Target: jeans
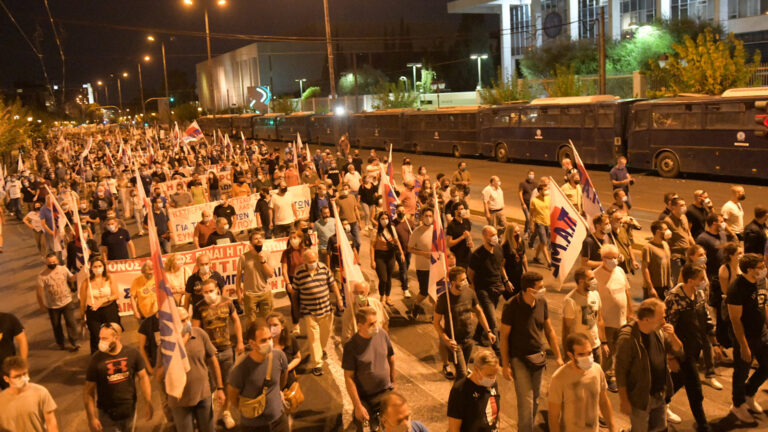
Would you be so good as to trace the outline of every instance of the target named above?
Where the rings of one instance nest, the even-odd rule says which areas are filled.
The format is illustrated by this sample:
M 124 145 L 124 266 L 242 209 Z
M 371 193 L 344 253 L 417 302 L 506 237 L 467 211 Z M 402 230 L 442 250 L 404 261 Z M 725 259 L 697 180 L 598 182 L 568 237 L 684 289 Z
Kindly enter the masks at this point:
M 651 395 L 647 409 L 643 410 L 636 407 L 632 407 L 632 414 L 630 415 L 631 427 L 631 432 L 646 432 L 667 431 L 666 409 L 667 405 L 663 395 Z
M 503 209 L 498 211 L 490 211 L 490 218 L 488 218 L 488 224 L 495 227 L 497 229 L 499 236 L 501 236 L 506 227 L 506 219 L 503 213 Z
M 359 248 L 361 244 L 360 233 L 360 227 L 358 223 L 356 222 L 349 222 L 351 235 L 353 239 L 353 246 L 357 249 Z
M 323 352 L 328 341 L 333 325 L 333 314 L 329 313 L 322 317 L 318 317 L 311 315 L 302 316 L 302 320 L 307 332 L 310 355 L 310 362 L 309 367 L 314 368 L 322 368 L 323 364 Z
M 33 231 L 34 233 L 35 241 L 37 249 L 43 258 L 47 255 L 47 249 L 48 251 L 47 245 L 45 241 L 45 238 L 42 231 Z
M 133 212 L 137 227 L 139 235 L 144 235 L 143 221 L 144 217 L 144 210 L 142 207 L 138 207 L 133 209 Z
M 371 213 L 373 209 L 375 212 L 375 207 L 364 203 L 361 203 L 362 212 L 363 228 L 365 228 L 371 226 L 370 219 L 371 221 Z
M 267 425 L 259 426 L 245 426 L 241 425 L 240 430 L 243 432 L 290 432 L 289 422 L 287 416 L 284 414 L 279 418 Z
M 491 331 L 496 337 L 497 341 L 492 346 L 492 348 L 497 355 L 500 356 L 500 352 L 498 342 L 499 335 L 497 326 L 496 315 L 496 308 L 500 298 L 501 294 L 494 291 L 478 289 L 476 292 L 478 302 L 482 309 Z M 480 341 L 488 337 L 481 325 L 478 325 L 475 332 L 475 340 Z
M 475 344 L 474 340 L 471 337 L 463 341 L 456 341 L 459 350 L 455 352 L 455 358 L 453 352 L 451 352 L 450 347 L 440 341 L 440 349 L 444 351 L 447 355 L 448 360 L 453 364 L 456 372 L 455 374 L 456 380 L 468 376 L 468 364 L 472 354 Z
M 234 356 L 232 346 L 219 349 L 217 347 L 217 352 L 216 357 L 218 361 L 222 378 L 222 382 L 226 388 L 229 373 L 234 364 Z M 212 389 L 217 389 L 217 384 L 213 369 L 209 367 L 209 379 Z
M 115 420 L 111 419 L 107 413 L 99 408 L 98 413 L 98 418 L 101 423 L 102 427 L 102 432 L 133 432 L 133 428 L 134 416 L 121 420 Z
M 266 291 L 268 292 L 260 293 L 244 292 L 243 295 L 245 315 L 252 323 L 257 317 L 266 318 L 267 315 L 273 311 L 273 299 L 271 291 Z
M 280 225 L 274 225 L 274 238 L 282 238 L 287 237 L 289 236 L 293 226 L 293 224 L 284 224 Z
M 686 352 L 686 356 L 682 359 L 679 359 L 680 368 L 679 372 L 671 373 L 674 385 L 674 391 L 677 392 L 680 388 L 684 386 L 691 410 L 698 427 L 706 426 L 707 420 L 703 408 L 703 398 L 702 388 L 698 373 L 697 364 L 697 360 L 699 356 L 699 352 Z
M 173 407 L 172 410 L 174 423 L 177 431 L 194 431 L 196 422 L 198 432 L 214 432 L 214 420 L 212 402 L 211 397 L 205 397 L 193 406 L 187 406 Z
M 751 362 L 744 361 L 741 357 L 741 352 L 739 343 L 735 343 L 733 351 L 734 355 L 734 368 L 732 382 L 732 404 L 737 407 L 745 402 L 747 396 L 752 397 L 756 394 L 761 385 L 768 379 L 768 344 L 761 340 L 747 340 L 753 359 L 757 360 L 759 366 L 756 371 L 749 376 Z
M 160 245 L 161 247 L 162 253 L 167 254 L 171 253 L 170 240 L 162 237 L 158 235 Z
M 19 221 L 23 220 L 24 215 L 22 214 L 21 199 L 19 198 L 11 198 L 9 201 L 9 210 L 14 213 Z
M 601 364 L 602 368 L 605 373 L 607 378 L 611 378 L 614 377 L 613 363 L 613 359 L 614 353 L 616 347 L 615 343 L 618 336 L 619 328 L 609 327 L 605 327 L 606 342 L 608 346 L 610 354 L 605 358 Z
M 523 206 L 522 208 L 524 215 L 525 219 L 523 232 L 527 234 L 530 230 L 531 222 L 530 214 L 529 210 L 527 206 Z
M 389 296 L 391 292 L 392 282 L 392 276 L 394 273 L 395 263 L 394 252 L 389 250 L 385 251 L 379 250 L 374 250 L 374 259 L 376 267 L 376 272 L 378 280 L 378 288 L 380 296 Z
M 671 278 L 673 281 L 677 281 L 683 266 L 685 265 L 685 260 L 682 258 L 674 258 L 670 260 L 671 274 Z
M 399 255 L 396 257 L 398 265 L 399 271 L 399 276 L 403 292 L 408 291 L 409 283 L 408 270 L 410 266 L 411 254 L 410 252 L 404 252 L 404 257 L 405 261 L 403 262 Z
M 221 194 L 220 189 L 211 189 L 209 192 L 209 194 L 211 202 L 215 201 L 219 201 L 221 198 Z
M 533 432 L 534 421 L 538 407 L 538 401 L 540 394 L 540 387 L 544 368 L 538 368 L 535 370 L 531 370 L 524 359 L 513 357 L 510 362 L 511 366 L 517 400 L 518 420 L 518 431 L 523 432 Z
M 64 340 L 63 327 L 61 323 L 62 315 L 63 317 L 67 328 L 68 340 L 71 345 L 75 345 L 78 339 L 79 325 L 75 312 L 77 310 L 79 303 L 73 300 L 70 304 L 60 308 L 49 308 L 48 312 L 57 345 L 64 346 Z

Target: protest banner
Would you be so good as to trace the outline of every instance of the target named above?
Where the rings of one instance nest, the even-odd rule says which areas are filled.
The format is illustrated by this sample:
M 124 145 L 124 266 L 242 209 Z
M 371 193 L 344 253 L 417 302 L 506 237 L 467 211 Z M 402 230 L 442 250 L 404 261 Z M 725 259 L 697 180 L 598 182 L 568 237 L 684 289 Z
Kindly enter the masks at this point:
M 211 268 L 221 274 L 226 279 L 226 284 L 222 294 L 229 298 L 236 298 L 235 281 L 238 258 L 251 246 L 245 242 L 215 246 L 184 252 L 176 253 L 178 261 L 186 268 L 189 274 L 197 271 L 196 264 L 197 255 L 205 253 L 211 257 Z M 141 273 L 141 267 L 150 257 L 132 259 L 107 261 L 108 273 L 113 282 L 117 284 L 119 295 L 118 304 L 120 315 L 132 315 L 130 300 L 130 288 L 132 283 Z M 287 246 L 288 237 L 277 239 L 264 240 L 263 252 L 268 253 L 268 263 L 273 267 L 275 275 L 267 281 L 272 293 L 285 290 L 280 261 L 283 252 Z M 317 243 L 316 233 L 312 233 L 311 237 L 313 246 Z M 169 255 L 162 255 L 164 260 Z

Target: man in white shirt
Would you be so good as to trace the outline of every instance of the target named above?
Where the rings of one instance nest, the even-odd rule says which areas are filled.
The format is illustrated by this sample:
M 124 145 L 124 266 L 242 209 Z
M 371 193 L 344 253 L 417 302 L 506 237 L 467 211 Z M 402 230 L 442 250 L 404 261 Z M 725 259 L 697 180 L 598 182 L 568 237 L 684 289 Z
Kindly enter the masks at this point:
M 506 222 L 503 212 L 504 208 L 504 196 L 499 177 L 493 175 L 490 179 L 489 185 L 484 188 L 481 193 L 483 199 L 485 216 L 489 224 L 495 227 L 499 233 L 503 232 Z
M 741 202 L 746 199 L 744 188 L 741 186 L 732 186 L 730 190 L 731 196 L 729 200 L 721 207 L 721 213 L 726 223 L 729 230 L 735 234 L 741 241 L 744 227 L 743 219 L 744 211 Z
M 577 287 L 565 296 L 563 307 L 563 324 L 562 337 L 564 347 L 570 334 L 581 333 L 588 337 L 593 356 L 596 363 L 601 363 L 602 357 L 610 355 L 605 335 L 605 329 L 602 316 L 600 296 L 597 290 L 598 283 L 593 271 L 586 267 L 580 267 L 575 272 L 574 277 Z
M 0 430 L 15 431 L 39 431 L 58 432 L 59 428 L 55 414 L 57 406 L 48 390 L 42 386 L 29 382 L 29 368 L 27 363 L 22 357 L 12 356 L 4 360 L 2 366 L 2 379 L 10 386 L 0 393 Z
M 9 202 L 8 206 L 11 212 L 13 212 L 17 218 L 17 219 L 21 221 L 23 217 L 22 213 L 21 200 L 21 182 L 15 177 L 11 177 L 6 184 L 6 189 L 8 196 Z
M 343 180 L 344 184 L 349 185 L 351 191 L 356 198 L 362 182 L 362 178 L 359 172 L 356 171 L 355 166 L 351 164 L 347 166 L 348 171 L 345 175 Z
M 281 181 L 277 193 L 273 195 L 270 203 L 274 216 L 274 238 L 287 237 L 290 233 L 292 225 L 296 219 L 297 210 L 295 205 L 291 198 L 287 195 L 287 185 L 285 181 Z

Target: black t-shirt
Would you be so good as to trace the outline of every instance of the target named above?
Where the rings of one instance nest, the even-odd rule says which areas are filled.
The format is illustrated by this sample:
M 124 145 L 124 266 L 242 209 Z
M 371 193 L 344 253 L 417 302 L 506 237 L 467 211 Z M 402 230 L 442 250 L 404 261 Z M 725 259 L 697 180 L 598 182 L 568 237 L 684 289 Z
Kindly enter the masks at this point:
M 194 272 L 187 280 L 185 287 L 185 291 L 191 295 L 191 303 L 195 312 L 197 311 L 196 306 L 199 302 L 204 300 L 201 290 L 202 290 L 202 284 L 203 280 L 198 272 Z M 222 290 L 226 284 L 225 278 L 217 271 L 212 271 L 208 278 L 214 279 L 217 283 L 219 289 Z
M 477 323 L 474 317 L 475 306 L 479 303 L 474 290 L 467 288 L 462 290 L 459 295 L 455 295 L 449 291 L 453 326 L 452 330 L 448 324 L 448 312 L 445 293 L 439 295 L 436 303 L 435 312 L 443 316 L 444 320 L 443 327 L 445 332 L 448 337 L 452 338 L 454 328 L 456 336 L 454 339 L 459 343 L 466 340 L 474 334 Z
M 98 216 L 102 221 L 106 219 L 107 211 L 113 208 L 114 202 L 111 196 L 105 194 L 103 198 L 96 196 L 94 197 L 91 205 L 93 209 L 97 212 Z
M 519 191 L 523 191 L 523 199 L 526 206 L 530 205 L 531 196 L 533 191 L 537 188 L 538 183 L 535 181 L 530 181 L 526 178 L 527 179 L 519 183 Z
M 666 384 L 666 355 L 664 347 L 660 339 L 655 336 L 651 338 L 651 334 L 640 332 L 643 344 L 648 353 L 651 373 L 651 383 L 650 394 L 658 394 L 664 391 Z
M 447 411 L 448 417 L 462 420 L 460 432 L 493 432 L 498 431 L 498 420 L 500 397 L 498 390 L 498 384 L 494 383 L 491 387 L 486 387 L 475 384 L 470 378 L 466 377 L 455 382 L 450 392 Z
M 327 178 L 331 180 L 334 186 L 334 187 L 338 187 L 341 181 L 340 170 L 336 167 L 332 167 L 328 169 L 327 174 Z
M 119 352 L 115 355 L 98 351 L 92 355 L 86 374 L 86 380 L 96 383 L 97 397 L 97 407 L 107 412 L 113 420 L 121 420 L 133 416 L 133 409 L 136 399 L 135 375 L 145 368 L 145 363 L 136 349 L 124 345 Z
M 518 357 L 518 358 L 542 352 L 545 342 L 545 325 L 548 318 L 548 306 L 545 298 L 538 298 L 532 308 L 522 299 L 522 294 L 517 294 L 504 306 L 501 320 L 502 324 L 511 326 L 512 330 L 510 333 L 508 342 L 510 358 Z
M 469 266 L 474 272 L 474 279 L 473 284 L 476 290 L 496 291 L 500 292 L 504 289 L 502 281 L 502 272 L 503 254 L 499 246 L 494 246 L 492 253 L 487 250 L 483 244 L 472 253 Z
M 513 249 L 511 242 L 506 242 L 502 244 L 502 251 L 504 259 L 504 268 L 507 275 L 514 287 L 514 293 L 516 294 L 520 289 L 521 277 L 523 273 L 523 259 L 525 256 L 526 247 L 524 241 L 518 239 L 518 245 L 516 249 Z
M 700 208 L 693 205 L 687 207 L 686 217 L 689 223 L 689 227 L 693 238 L 696 239 L 701 233 L 705 231 L 706 227 L 706 218 L 709 213 L 704 207 Z
M 153 210 L 152 214 L 153 214 L 154 221 L 157 231 L 158 236 L 161 236 L 169 232 L 168 223 L 169 223 L 169 219 L 165 211 L 161 211 L 158 213 Z M 148 218 L 145 214 L 144 223 L 148 225 Z
M 581 257 L 585 257 L 591 261 L 601 261 L 600 249 L 603 245 L 599 243 L 590 235 L 585 237 L 582 246 L 581 253 Z
M 262 223 L 262 228 L 268 228 L 272 221 L 270 220 L 269 211 L 269 202 L 261 197 L 257 202 L 255 208 L 255 213 L 259 215 Z
M 0 365 L 5 358 L 16 355 L 15 341 L 15 337 L 22 333 L 24 329 L 17 317 L 9 313 L 0 312 L 0 339 Z
M 462 240 L 454 245 L 450 249 L 456 257 L 457 265 L 462 266 L 466 266 L 469 264 L 472 251 L 467 244 L 466 240 Z M 465 218 L 461 223 L 458 219 L 453 219 L 448 225 L 446 229 L 446 234 L 455 240 L 463 235 L 463 233 L 471 231 L 471 222 Z
M 131 241 L 129 232 L 123 228 L 118 228 L 118 230 L 113 233 L 107 230 L 102 233 L 102 238 L 101 245 L 107 248 L 107 260 L 120 260 L 129 259 L 128 246 L 128 242 Z
M 219 234 L 216 230 L 209 235 L 205 247 L 220 244 L 224 244 L 237 243 L 236 239 L 231 231 L 227 231 L 223 234 Z
M 155 367 L 156 362 L 159 334 L 159 321 L 156 315 L 153 314 L 146 318 L 140 325 L 138 332 L 146 337 L 146 342 L 144 348 L 149 360 L 150 366 Z
M 714 235 L 706 231 L 704 231 L 695 238 L 696 243 L 705 249 L 707 259 L 706 268 L 706 274 L 710 279 L 717 278 L 718 272 L 721 265 L 721 258 L 720 249 L 727 241 L 725 233 Z
M 360 197 L 360 201 L 365 204 L 370 205 L 377 205 L 377 195 L 378 191 L 376 187 L 372 184 L 370 188 L 366 188 L 363 184 L 358 191 Z
M 219 190 L 219 180 L 217 176 L 209 176 L 208 179 L 208 186 L 210 190 Z
M 742 275 L 738 275 L 730 287 L 727 291 L 726 303 L 730 305 L 742 306 L 742 312 L 741 321 L 743 325 L 745 336 L 748 341 L 755 340 L 759 340 L 766 332 L 766 315 L 765 308 L 768 297 L 768 292 L 762 290 L 758 290 L 757 284 L 749 281 Z
M 215 217 L 222 217 L 226 219 L 231 228 L 233 226 L 232 222 L 233 218 L 237 213 L 235 209 L 232 205 L 228 204 L 227 205 L 219 204 L 214 209 L 213 213 Z

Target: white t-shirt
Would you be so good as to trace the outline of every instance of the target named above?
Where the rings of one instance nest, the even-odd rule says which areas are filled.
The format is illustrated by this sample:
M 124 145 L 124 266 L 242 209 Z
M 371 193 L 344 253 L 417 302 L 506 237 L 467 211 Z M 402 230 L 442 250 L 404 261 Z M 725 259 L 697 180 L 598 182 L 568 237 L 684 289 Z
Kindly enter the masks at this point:
M 345 173 L 344 179 L 344 183 L 349 185 L 352 191 L 357 192 L 360 187 L 362 182 L 362 178 L 360 174 L 356 171 L 352 172 Z
M 27 215 L 33 228 L 36 232 L 40 232 L 44 230 L 43 229 L 39 211 L 32 210 Z
M 0 397 L 0 430 L 5 430 L 17 432 L 33 432 L 46 430 L 45 423 L 45 414 L 56 410 L 57 406 L 54 400 L 47 389 L 35 383 L 29 383 L 22 393 L 18 395 L 13 395 L 11 388 L 0 392 Z
M 739 203 L 735 203 L 729 200 L 721 207 L 721 213 L 729 229 L 735 233 L 741 233 L 744 227 L 743 220 L 744 211 L 742 205 Z
M 278 194 L 273 194 L 269 205 L 273 208 L 275 225 L 283 225 L 295 223 L 295 217 L 292 208 L 292 201 L 287 194 L 281 196 Z
M 607 390 L 607 381 L 600 365 L 595 362 L 589 370 L 582 372 L 575 369 L 573 365 L 569 362 L 557 369 L 552 376 L 549 389 L 549 404 L 561 404 L 561 431 L 566 432 L 576 432 L 599 431 L 599 395 Z
M 606 327 L 619 328 L 625 324 L 627 320 L 627 301 L 626 290 L 628 285 L 628 281 L 625 273 L 619 266 L 615 267 L 613 271 L 609 271 L 602 265 L 593 271 L 598 282 L 598 292 L 601 300 L 603 321 Z
M 21 184 L 18 180 L 14 180 L 7 183 L 6 189 L 8 192 L 9 198 L 12 199 L 20 198 L 21 196 Z
M 431 226 L 420 225 L 414 229 L 409 239 L 408 245 L 409 249 L 414 248 L 424 251 L 431 251 L 432 243 L 433 227 Z M 412 254 L 412 258 L 414 261 L 415 270 L 429 270 L 431 266 L 431 258 L 416 254 Z
M 574 319 L 571 329 L 571 333 L 583 333 L 589 337 L 592 349 L 599 347 L 601 342 L 599 336 L 597 323 L 598 317 L 598 312 L 601 306 L 600 294 L 596 291 L 589 291 L 585 297 L 575 289 L 564 297 L 563 310 L 563 318 Z
M 503 210 L 504 206 L 504 196 L 503 191 L 501 187 L 497 188 L 493 188 L 491 185 L 487 185 L 482 191 L 483 201 L 487 203 L 490 210 Z

